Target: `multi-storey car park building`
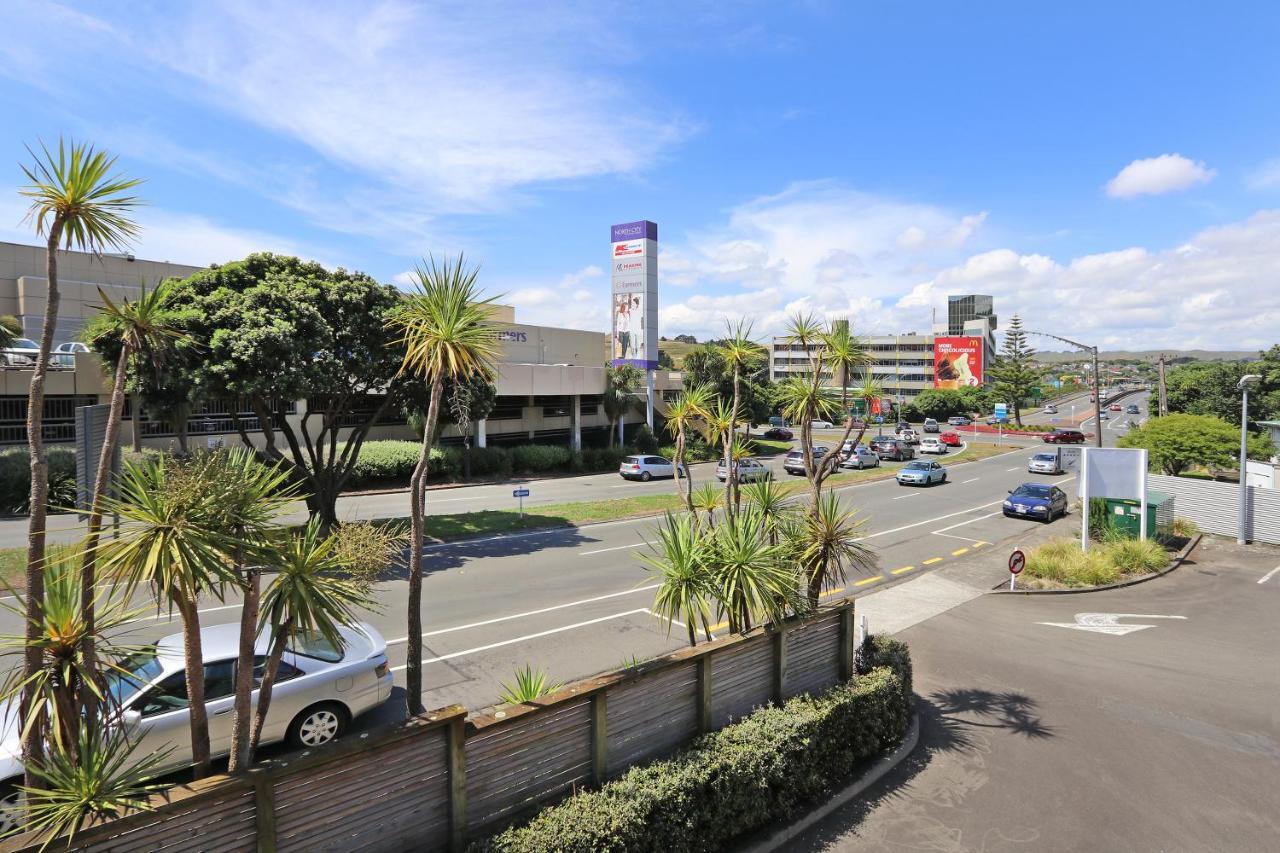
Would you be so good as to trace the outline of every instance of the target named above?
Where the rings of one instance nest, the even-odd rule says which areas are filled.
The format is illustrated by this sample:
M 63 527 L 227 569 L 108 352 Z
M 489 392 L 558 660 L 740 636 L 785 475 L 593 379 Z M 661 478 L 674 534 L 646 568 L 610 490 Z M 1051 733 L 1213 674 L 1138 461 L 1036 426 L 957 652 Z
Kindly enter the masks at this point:
M 493 320 L 501 326 L 496 406 L 487 418 L 474 424 L 476 444 L 561 443 L 580 448 L 584 436 L 604 435 L 609 427 L 601 405 L 609 340 L 605 333 L 517 323 L 512 306 L 493 306 Z M 67 251 L 59 253 L 60 310 L 54 345 L 78 340 L 82 327 L 101 302 L 99 287 L 113 299 L 137 297 L 142 284 L 193 274 L 201 267 L 138 259 L 128 255 L 98 255 Z M 51 366 L 46 385 L 45 418 L 46 440 L 52 443 L 73 442 L 76 407 L 108 402 L 109 391 L 99 359 L 91 353 L 59 356 Z M 47 288 L 44 247 L 0 242 L 0 314 L 12 314 L 22 322 L 26 336 L 37 340 L 44 317 Z M 247 426 L 252 440 L 261 436 L 257 418 L 244 400 L 216 399 L 205 401 L 188 419 L 188 434 L 192 442 L 238 442 L 233 415 Z M 0 365 L 0 447 L 26 445 L 26 419 L 30 366 Z M 166 449 L 176 443 L 172 426 L 143 412 L 139 423 L 144 445 Z M 414 438 L 401 413 L 388 413 L 370 433 L 369 438 Z M 680 387 L 679 373 L 658 372 L 654 380 L 658 393 Z M 308 403 L 304 398 L 286 406 L 286 417 L 300 421 Z M 122 442 L 132 441 L 132 418 L 122 425 Z M 452 425 L 444 430 L 442 442 L 461 439 Z M 626 416 L 630 425 L 645 418 L 638 408 Z

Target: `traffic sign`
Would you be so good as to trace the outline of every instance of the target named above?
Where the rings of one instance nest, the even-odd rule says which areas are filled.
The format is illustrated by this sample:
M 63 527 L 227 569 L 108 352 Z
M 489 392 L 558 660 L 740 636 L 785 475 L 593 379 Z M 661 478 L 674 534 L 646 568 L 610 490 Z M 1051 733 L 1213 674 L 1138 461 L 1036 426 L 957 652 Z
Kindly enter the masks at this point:
M 530 490 L 526 488 L 521 488 L 513 490 L 513 497 L 522 498 L 530 496 Z
M 1009 558 L 1009 571 L 1015 575 L 1020 573 L 1025 568 L 1026 558 L 1024 552 L 1016 548 L 1011 554 Z

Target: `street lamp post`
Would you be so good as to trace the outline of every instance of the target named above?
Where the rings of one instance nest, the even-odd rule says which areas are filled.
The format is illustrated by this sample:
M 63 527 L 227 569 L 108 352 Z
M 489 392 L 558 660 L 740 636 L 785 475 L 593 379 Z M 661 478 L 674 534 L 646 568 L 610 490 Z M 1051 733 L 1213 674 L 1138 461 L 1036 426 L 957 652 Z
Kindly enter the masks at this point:
M 1247 445 L 1248 399 L 1249 387 L 1261 380 L 1261 376 L 1257 374 L 1249 374 L 1241 377 L 1236 388 L 1242 392 L 1241 426 L 1240 439 L 1239 466 L 1239 504 L 1237 544 L 1246 544 L 1246 534 L 1248 495 L 1247 472 Z
M 1076 347 L 1087 352 L 1091 353 L 1093 366 L 1093 394 L 1095 413 L 1095 443 L 1098 448 L 1103 447 L 1101 413 L 1101 382 L 1099 371 L 1098 347 L 1086 345 L 1060 336 L 1042 332 L 1028 331 L 1026 333 L 1052 338 Z

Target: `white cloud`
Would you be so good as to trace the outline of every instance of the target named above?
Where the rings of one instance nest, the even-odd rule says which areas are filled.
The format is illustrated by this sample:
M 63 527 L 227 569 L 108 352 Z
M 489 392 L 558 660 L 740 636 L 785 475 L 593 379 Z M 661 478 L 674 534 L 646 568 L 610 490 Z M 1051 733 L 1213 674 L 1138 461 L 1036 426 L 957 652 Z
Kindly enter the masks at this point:
M 1135 160 L 1126 166 L 1106 184 L 1107 195 L 1116 198 L 1130 198 L 1142 195 L 1156 195 L 1186 189 L 1196 185 L 1208 183 L 1216 173 L 1203 162 L 1196 162 L 1175 153 L 1145 159 Z
M 608 282 L 604 270 L 596 265 L 588 265 L 549 283 L 530 282 L 526 283 L 498 282 L 494 288 L 498 302 L 515 306 L 517 322 L 556 327 L 603 331 L 607 330 L 609 324 L 608 307 Z
M 1246 182 L 1247 188 L 1255 190 L 1264 190 L 1280 187 L 1280 157 L 1265 162 L 1247 176 Z

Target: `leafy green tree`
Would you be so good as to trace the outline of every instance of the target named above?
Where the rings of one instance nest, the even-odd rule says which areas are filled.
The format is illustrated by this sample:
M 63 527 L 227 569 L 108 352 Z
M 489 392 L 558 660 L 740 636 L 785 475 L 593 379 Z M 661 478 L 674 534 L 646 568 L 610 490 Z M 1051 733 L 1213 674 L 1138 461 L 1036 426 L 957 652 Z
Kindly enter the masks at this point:
M 634 409 L 638 403 L 634 393 L 644 379 L 644 374 L 640 369 L 632 365 L 610 365 L 605 367 L 605 386 L 602 398 L 602 405 L 609 424 L 609 447 L 613 446 L 618 434 L 619 427 L 628 412 Z
M 668 633 L 675 622 L 684 623 L 691 647 L 697 644 L 697 632 L 700 627 L 707 638 L 711 636 L 711 614 L 716 594 L 708 565 L 709 541 L 694 514 L 674 515 L 668 512 L 657 530 L 657 541 L 652 543 L 650 552 L 638 555 L 646 567 L 659 576 L 659 584 L 654 598 L 653 613 L 668 623 Z
M 685 464 L 685 454 L 689 432 L 707 417 L 710 394 L 709 386 L 698 386 L 686 390 L 677 395 L 676 399 L 667 405 L 665 428 L 675 439 L 675 447 L 672 461 L 677 473 L 674 484 L 689 511 L 693 512 L 693 488 L 692 473 Z M 686 471 L 683 478 L 678 474 L 682 470 Z
M 1040 387 L 1041 368 L 1034 360 L 1036 352 L 1029 344 L 1019 316 L 1015 314 L 1003 339 L 1000 353 L 996 356 L 995 363 L 987 370 L 988 378 L 994 381 L 994 394 L 999 399 L 1005 400 L 1012 408 L 1016 425 L 1021 426 L 1021 402 Z
M 708 385 L 715 396 L 725 400 L 731 400 L 733 395 L 733 370 L 726 360 L 723 348 L 717 342 L 709 342 L 688 353 L 684 358 L 681 369 L 682 379 L 686 389 Z M 766 422 L 775 409 L 770 393 L 771 385 L 768 379 L 767 363 L 761 362 L 757 368 L 739 376 L 739 420 L 753 424 Z
M 732 391 L 729 428 L 726 434 L 725 445 L 726 477 L 725 481 L 726 499 L 726 512 L 736 511 L 738 500 L 738 486 L 736 466 L 729 463 L 734 457 L 734 447 L 740 415 L 742 377 L 744 373 L 755 370 L 764 358 L 764 349 L 750 338 L 752 328 L 751 323 L 741 320 L 735 325 L 727 324 L 729 335 L 720 345 L 726 367 L 732 372 Z
M 445 382 L 476 375 L 491 381 L 496 377 L 497 337 L 489 320 L 492 298 L 482 298 L 476 286 L 477 269 L 468 267 L 461 255 L 455 260 L 446 259 L 439 266 L 432 258 L 415 268 L 416 288 L 387 320 L 389 328 L 399 331 L 398 345 L 403 348 L 403 362 L 399 372 L 417 377 L 428 385 L 430 393 L 420 458 L 410 481 L 411 512 L 406 687 L 410 714 L 422 713 L 422 646 L 421 605 L 423 548 L 425 543 L 425 493 L 430 454 L 441 410 Z
M 863 522 L 855 512 L 841 507 L 837 494 L 827 493 L 817 502 L 816 511 L 804 514 L 798 523 L 788 526 L 788 547 L 800 566 L 806 585 L 807 598 L 810 608 L 817 608 L 822 590 L 844 582 L 847 573 L 850 569 L 869 571 L 875 568 L 877 561 L 875 553 L 864 541 Z
M 863 379 L 872 360 L 863 340 L 852 333 L 848 320 L 838 320 L 833 323 L 820 336 L 825 353 L 825 361 L 829 365 L 841 391 L 841 408 L 847 418 L 849 412 L 848 399 L 849 387 L 856 374 L 863 374 Z
M 0 350 L 11 348 L 17 338 L 21 337 L 24 331 L 23 325 L 17 318 L 12 315 L 0 315 Z
M 34 224 L 37 234 L 45 238 L 47 294 L 38 352 L 30 381 L 26 425 L 31 466 L 26 585 L 29 609 L 27 623 L 28 639 L 35 641 L 37 615 L 43 596 L 47 509 L 48 465 L 44 441 L 43 417 L 46 379 L 59 310 L 58 249 L 74 249 L 91 252 L 124 249 L 139 231 L 129 216 L 141 201 L 131 193 L 142 181 L 114 175 L 116 158 L 85 144 L 65 143 L 60 138 L 56 154 L 42 144 L 40 154 L 28 149 L 35 162 L 21 167 L 28 182 L 18 193 L 30 200 L 26 220 Z M 37 765 L 42 744 L 34 727 L 23 743 L 23 755 L 28 768 Z M 37 648 L 29 647 L 23 664 L 26 675 L 34 678 L 41 665 Z M 21 703 L 24 718 L 31 705 L 32 693 L 24 692 Z M 36 781 L 28 770 L 28 785 Z
M 1142 448 L 1148 451 L 1150 468 L 1177 477 L 1194 467 L 1226 469 L 1238 468 L 1239 428 L 1221 419 L 1203 415 L 1171 414 L 1164 417 L 1152 418 L 1140 427 L 1131 430 L 1117 442 L 1121 447 Z M 1264 437 L 1252 436 L 1249 443 L 1249 458 L 1265 459 L 1274 453 L 1270 440 Z
M 726 515 L 714 531 L 706 534 L 710 541 L 707 559 L 715 596 L 721 613 L 727 620 L 732 634 L 750 630 L 755 620 L 780 621 L 788 608 L 798 612 L 804 609 L 804 599 L 799 595 L 797 574 L 793 564 L 785 559 L 783 545 L 771 545 L 762 535 L 765 525 L 760 509 L 749 503 L 736 512 Z
M 966 388 L 964 389 L 927 389 L 915 397 L 910 405 L 919 418 L 933 418 L 940 421 L 955 415 L 966 415 L 986 411 L 989 407 L 986 401 L 986 392 L 979 388 Z
M 1262 375 L 1262 381 L 1250 389 L 1250 421 L 1280 419 L 1280 344 L 1260 354 L 1258 362 L 1194 362 L 1177 366 L 1166 372 L 1166 383 L 1169 412 L 1210 416 L 1238 426 L 1241 412 L 1241 393 L 1238 389 L 1239 380 L 1246 374 Z M 1158 401 L 1155 394 L 1149 404 L 1154 415 Z
M 362 273 L 326 269 L 318 263 L 264 253 L 195 273 L 174 284 L 169 306 L 183 317 L 180 328 L 200 346 L 181 350 L 182 359 L 170 363 L 167 379 L 170 393 L 174 384 L 195 388 L 197 398 L 244 400 L 255 415 L 265 442 L 264 455 L 273 462 L 283 462 L 306 494 L 309 510 L 328 524 L 336 523 L 336 499 L 352 470 L 369 431 L 389 413 L 397 410 L 412 391 L 417 378 L 400 370 L 404 353 L 386 323 L 401 304 L 401 292 Z M 286 407 L 295 400 L 306 400 L 306 411 L 297 430 L 286 417 Z M 250 447 L 249 426 L 232 414 L 243 443 Z

